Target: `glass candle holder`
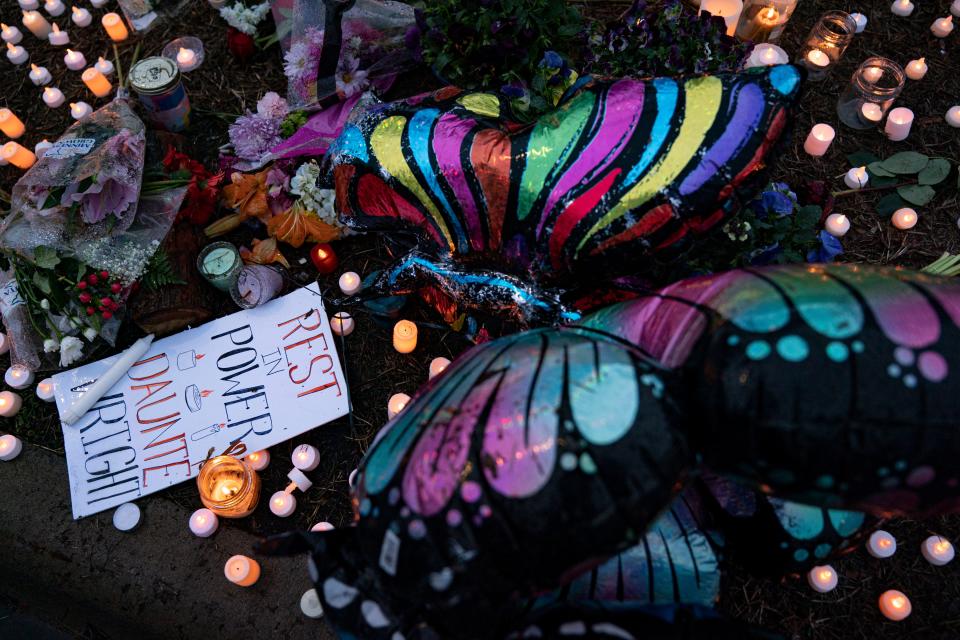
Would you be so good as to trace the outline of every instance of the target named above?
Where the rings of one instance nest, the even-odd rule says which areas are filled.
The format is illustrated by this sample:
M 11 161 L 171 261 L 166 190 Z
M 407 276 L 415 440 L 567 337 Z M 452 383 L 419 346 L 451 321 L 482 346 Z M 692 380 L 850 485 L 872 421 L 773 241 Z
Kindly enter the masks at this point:
M 230 290 L 231 297 L 238 306 L 244 309 L 250 309 L 261 305 L 275 298 L 283 290 L 283 275 L 278 269 L 268 265 L 251 264 L 243 267 L 234 285 Z
M 744 0 L 744 6 L 736 32 L 736 37 L 741 40 L 748 40 L 758 43 L 778 41 L 782 35 L 786 25 L 796 8 L 799 0 Z
M 259 498 L 261 483 L 260 478 L 248 463 L 232 456 L 217 456 L 206 461 L 201 468 L 197 478 L 197 482 L 201 501 L 205 507 L 214 512 L 218 517 L 239 518 L 249 515 L 255 508 Z
M 221 291 L 230 292 L 236 282 L 243 267 L 243 263 L 239 253 L 235 246 L 227 242 L 216 242 L 208 245 L 199 253 L 197 260 L 197 268 L 209 283 Z
M 814 81 L 824 79 L 840 60 L 845 50 L 851 41 L 856 31 L 856 21 L 848 14 L 841 11 L 833 11 L 824 14 L 810 31 L 803 45 L 800 61 L 808 70 L 808 79 Z
M 870 57 L 862 63 L 852 76 L 850 84 L 839 98 L 837 108 L 839 119 L 846 125 L 852 128 L 861 130 L 875 127 L 881 124 L 890 108 L 903 89 L 905 82 L 905 72 L 899 64 L 883 57 Z

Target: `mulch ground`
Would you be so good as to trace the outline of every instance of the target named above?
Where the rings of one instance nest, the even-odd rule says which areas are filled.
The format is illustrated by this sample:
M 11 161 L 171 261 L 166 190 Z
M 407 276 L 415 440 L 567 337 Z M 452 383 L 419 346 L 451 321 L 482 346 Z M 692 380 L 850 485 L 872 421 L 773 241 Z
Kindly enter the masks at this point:
M 944 53 L 928 28 L 933 19 L 947 14 L 948 0 L 921 2 L 908 20 L 892 16 L 888 0 L 837 1 L 803 0 L 780 44 L 793 53 L 821 12 L 836 9 L 864 12 L 870 18 L 866 32 L 856 37 L 836 72 L 824 82 L 809 83 L 796 111 L 794 138 L 771 163 L 771 178 L 795 184 L 801 179 L 823 179 L 839 191 L 848 153 L 864 148 L 881 157 L 906 149 L 953 158 L 960 158 L 960 136 L 942 121 L 947 108 L 960 101 L 960 30 L 949 39 Z M 859 549 L 833 562 L 841 577 L 839 589 L 827 595 L 814 594 L 799 575 L 776 580 L 757 579 L 734 567 L 726 568 L 720 608 L 733 616 L 782 632 L 789 638 L 960 638 L 960 561 L 943 568 L 930 567 L 918 554 L 921 540 L 934 531 L 960 542 L 960 517 L 945 517 L 923 522 L 898 520 L 884 526 L 897 536 L 902 549 L 891 559 L 879 562 Z M 265 499 L 250 519 L 225 523 L 265 535 L 326 520 L 343 527 L 352 517 L 346 481 L 378 429 L 386 422 L 386 400 L 398 390 L 412 394 L 427 378 L 428 361 L 437 356 L 454 357 L 469 345 L 418 304 L 411 302 L 403 315 L 420 322 L 420 347 L 410 356 L 399 355 L 391 348 L 389 328 L 367 315 L 357 313 L 357 327 L 343 348 L 354 411 L 353 416 L 327 425 L 293 441 L 314 443 L 322 453 L 321 465 L 311 474 L 315 488 L 299 496 L 296 514 L 285 521 L 270 515 Z M 213 167 L 219 146 L 226 142 L 227 114 L 240 114 L 269 89 L 284 94 L 285 84 L 277 47 L 257 53 L 246 65 L 235 62 L 226 50 L 225 25 L 204 1 L 191 2 L 178 20 L 163 23 L 141 38 L 139 56 L 156 55 L 167 41 L 182 35 L 195 35 L 205 41 L 206 63 L 184 80 L 194 108 L 193 123 L 185 139 L 186 149 Z M 910 232 L 897 231 L 873 209 L 882 194 L 872 192 L 840 197 L 836 208 L 852 220 L 852 230 L 844 239 L 845 261 L 923 266 L 947 251 L 960 252 L 958 193 L 951 185 L 920 213 L 920 223 Z M 925 55 L 931 71 L 922 82 L 909 82 L 899 102 L 917 113 L 913 131 L 906 143 L 890 143 L 877 131 L 856 132 L 836 124 L 836 101 L 857 65 L 870 55 L 883 55 L 902 63 Z M 40 101 L 41 90 L 28 81 L 26 70 L 0 60 L 1 105 L 13 109 L 27 125 L 28 132 L 20 142 L 31 147 L 42 138 L 54 139 L 71 123 L 67 107 L 51 110 Z M 36 445 L 62 453 L 62 439 L 55 411 L 31 394 L 24 394 L 25 406 L 13 425 L 2 426 Z M 336 245 L 342 267 L 364 274 L 390 263 L 394 255 L 381 237 L 353 237 Z M 84 88 L 78 73 L 65 71 L 61 51 L 40 43 L 25 31 L 24 43 L 34 63 L 48 67 L 70 102 L 81 99 L 100 106 Z M 113 58 L 113 51 L 98 25 L 103 10 L 93 10 L 94 25 L 80 30 L 62 16 L 58 24 L 68 26 L 74 49 L 84 52 L 91 64 L 99 54 Z M 913 615 L 904 623 L 887 623 L 877 611 L 876 598 L 889 587 L 907 592 L 913 602 Z M 834 123 L 838 136 L 827 156 L 812 160 L 802 152 L 803 137 L 815 122 Z M 271 465 L 262 475 L 266 495 L 285 486 L 293 442 L 273 447 Z M 195 485 L 188 482 L 145 500 L 172 500 L 191 510 L 199 506 Z M 428 85 L 421 75 L 402 79 L 391 93 L 401 97 Z M 20 24 L 16 0 L 0 0 L 0 18 L 9 24 Z M 0 168 L 0 188 L 9 191 L 21 173 L 9 166 Z M 137 44 L 130 42 L 118 47 L 124 73 L 128 69 Z M 335 276 L 320 278 L 321 285 L 337 292 Z M 127 342 L 139 334 L 129 322 L 123 337 Z M 294 276 L 313 277 L 310 268 L 295 268 Z M 294 264 L 306 252 L 284 251 Z

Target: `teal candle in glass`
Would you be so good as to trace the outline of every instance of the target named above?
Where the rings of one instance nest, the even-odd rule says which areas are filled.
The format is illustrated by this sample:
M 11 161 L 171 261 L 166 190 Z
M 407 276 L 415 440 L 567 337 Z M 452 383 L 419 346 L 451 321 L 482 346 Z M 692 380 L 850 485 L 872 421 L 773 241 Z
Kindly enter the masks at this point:
M 224 292 L 229 292 L 236 282 L 243 265 L 242 260 L 236 247 L 227 242 L 217 242 L 209 245 L 200 252 L 197 261 L 198 269 L 211 285 Z

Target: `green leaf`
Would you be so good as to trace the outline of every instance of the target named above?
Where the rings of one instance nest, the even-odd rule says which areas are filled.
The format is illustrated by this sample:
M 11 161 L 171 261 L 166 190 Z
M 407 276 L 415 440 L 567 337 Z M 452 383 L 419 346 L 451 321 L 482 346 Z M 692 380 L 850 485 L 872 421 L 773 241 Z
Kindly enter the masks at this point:
M 923 154 L 913 151 L 904 151 L 893 155 L 882 162 L 883 168 L 891 172 L 898 174 L 915 174 L 924 169 L 929 162 L 929 157 Z
M 932 158 L 929 163 L 918 175 L 918 181 L 920 185 L 934 185 L 938 184 L 947 178 L 951 169 L 951 163 L 946 158 Z
M 158 250 L 151 258 L 141 279 L 142 284 L 147 288 L 151 290 L 157 290 L 166 286 L 187 284 L 179 277 L 170 261 L 167 253 L 162 250 Z
M 34 251 L 34 263 L 38 268 L 45 269 L 53 269 L 60 263 L 60 259 L 55 249 L 45 246 L 37 246 Z
M 881 160 L 871 152 L 864 150 L 858 150 L 848 155 L 847 159 L 852 167 L 857 167 L 866 166 Z
M 898 183 L 898 178 L 894 177 L 880 176 L 871 176 L 869 184 L 870 187 L 881 188 L 892 187 Z
M 868 172 L 871 176 L 894 177 L 897 175 L 885 169 L 882 162 L 874 162 L 867 165 Z
M 905 201 L 918 206 L 922 206 L 927 204 L 935 197 L 936 193 L 932 187 L 924 185 L 907 185 L 896 188 L 898 193 Z
M 32 281 L 45 295 L 51 295 L 51 289 L 49 276 L 42 274 L 38 271 L 34 271 Z
M 897 210 L 904 207 L 906 204 L 902 198 L 896 193 L 891 193 L 881 199 L 877 204 L 877 213 L 884 217 L 892 215 Z
M 818 224 L 820 219 L 822 216 L 822 207 L 815 205 L 808 205 L 798 209 L 797 214 L 798 223 L 801 227 L 812 228 Z

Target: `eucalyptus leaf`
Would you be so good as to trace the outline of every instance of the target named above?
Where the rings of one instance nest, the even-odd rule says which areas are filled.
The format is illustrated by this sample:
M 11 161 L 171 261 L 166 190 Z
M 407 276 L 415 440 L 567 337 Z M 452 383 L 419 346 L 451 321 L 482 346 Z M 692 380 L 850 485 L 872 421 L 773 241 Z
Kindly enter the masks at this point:
M 897 192 L 903 199 L 910 203 L 918 206 L 922 206 L 927 204 L 935 197 L 936 193 L 932 187 L 924 185 L 907 185 L 898 187 Z
M 886 217 L 892 215 L 897 210 L 904 207 L 906 204 L 902 198 L 896 193 L 892 193 L 883 197 L 877 204 L 876 208 L 879 215 Z
M 34 248 L 34 263 L 38 268 L 45 269 L 53 269 L 60 263 L 60 259 L 55 249 L 42 245 Z
M 40 274 L 42 272 L 34 271 L 32 280 L 34 285 L 46 295 L 51 295 L 51 287 L 49 277 L 48 275 Z
M 918 183 L 921 185 L 935 185 L 940 183 L 946 179 L 950 172 L 951 168 L 951 163 L 946 158 L 932 158 L 929 163 L 918 175 Z
M 930 161 L 929 157 L 923 154 L 913 151 L 904 151 L 893 155 L 882 162 L 883 168 L 891 172 L 898 174 L 916 174 L 923 170 Z
M 870 187 L 883 188 L 892 187 L 898 183 L 898 178 L 885 176 L 871 176 L 869 184 Z
M 847 159 L 852 167 L 857 167 L 866 166 L 881 160 L 877 156 L 870 152 L 865 150 L 859 150 L 847 155 Z
M 887 170 L 883 167 L 883 163 L 878 161 L 879 162 L 874 162 L 867 165 L 868 172 L 871 176 L 892 177 L 897 176 L 892 172 Z

